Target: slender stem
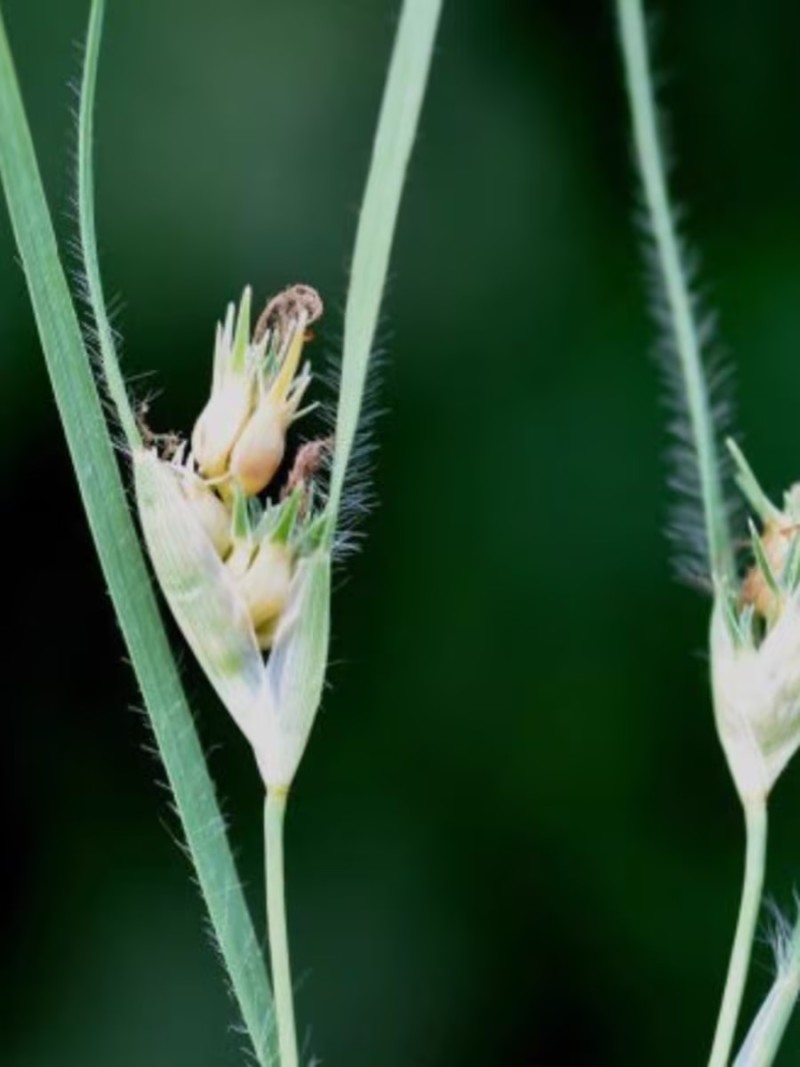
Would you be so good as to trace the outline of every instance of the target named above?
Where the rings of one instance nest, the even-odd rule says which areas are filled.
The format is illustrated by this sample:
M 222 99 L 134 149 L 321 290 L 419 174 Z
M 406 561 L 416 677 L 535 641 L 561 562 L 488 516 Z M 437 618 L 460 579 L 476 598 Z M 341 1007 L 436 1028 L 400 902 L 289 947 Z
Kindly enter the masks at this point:
M 128 445 L 132 449 L 141 444 L 141 437 L 125 386 L 117 356 L 114 334 L 107 313 L 99 267 L 95 219 L 94 177 L 93 172 L 94 113 L 98 63 L 105 6 L 105 0 L 92 0 L 80 100 L 78 151 L 78 203 L 80 230 L 87 294 L 96 325 L 103 377 Z
M 282 789 L 270 789 L 266 797 L 264 819 L 267 911 L 269 942 L 281 1067 L 298 1067 L 298 1058 L 285 905 L 283 837 L 284 818 L 288 793 Z
M 669 195 L 660 143 L 641 0 L 617 0 L 617 6 L 626 79 L 637 156 L 680 367 L 694 447 L 696 453 L 711 574 L 716 579 L 733 578 L 734 568 L 728 517 L 721 484 L 719 459 L 708 388 L 703 369 L 699 334 L 693 311 L 688 281 L 682 262 Z
M 758 916 L 764 877 L 767 836 L 767 807 L 764 797 L 745 801 L 746 849 L 745 872 L 739 913 L 722 1001 L 708 1067 L 726 1067 L 729 1061 L 749 965 L 752 943 Z

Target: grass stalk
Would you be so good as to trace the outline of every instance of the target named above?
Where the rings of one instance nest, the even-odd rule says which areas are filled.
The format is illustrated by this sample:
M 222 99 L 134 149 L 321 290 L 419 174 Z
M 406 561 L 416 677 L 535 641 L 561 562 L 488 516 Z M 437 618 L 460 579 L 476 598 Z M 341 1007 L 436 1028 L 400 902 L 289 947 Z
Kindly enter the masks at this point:
M 757 924 L 764 879 L 767 837 L 767 809 L 765 800 L 757 799 L 745 803 L 746 847 L 745 869 L 740 907 L 726 981 L 709 1061 L 709 1067 L 725 1067 L 729 1062 L 749 967 L 753 939 Z
M 287 794 L 285 790 L 269 790 L 265 801 L 264 821 L 266 892 L 270 955 L 281 1067 L 298 1067 L 298 1055 L 286 916 L 283 839 Z

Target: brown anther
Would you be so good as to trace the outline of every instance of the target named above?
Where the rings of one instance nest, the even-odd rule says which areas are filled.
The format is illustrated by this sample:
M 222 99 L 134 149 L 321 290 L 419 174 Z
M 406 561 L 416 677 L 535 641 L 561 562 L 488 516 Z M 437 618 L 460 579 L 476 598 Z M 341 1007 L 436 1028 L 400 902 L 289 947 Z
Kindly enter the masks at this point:
M 275 330 L 278 336 L 282 340 L 290 323 L 303 314 L 307 326 L 321 318 L 324 308 L 322 300 L 316 290 L 306 285 L 298 284 L 289 287 L 270 299 L 256 322 L 253 333 L 254 342 L 259 342 L 269 330 Z
M 333 450 L 335 440 L 334 435 L 307 442 L 300 447 L 297 452 L 285 485 L 281 493 L 281 500 L 286 499 L 299 485 L 303 485 L 309 482 L 321 468 L 326 458 Z

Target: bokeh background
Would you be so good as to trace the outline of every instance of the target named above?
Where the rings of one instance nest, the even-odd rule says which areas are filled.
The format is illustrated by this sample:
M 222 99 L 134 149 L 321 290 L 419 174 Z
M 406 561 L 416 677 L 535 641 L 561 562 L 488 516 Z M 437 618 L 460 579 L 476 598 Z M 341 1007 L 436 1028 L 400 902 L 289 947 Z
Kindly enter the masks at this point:
M 404 201 L 383 323 L 377 497 L 363 552 L 349 564 L 336 594 L 332 684 L 299 777 L 288 823 L 288 875 L 298 1014 L 307 1049 L 332 1067 L 702 1063 L 710 1040 L 739 896 L 742 821 L 712 725 L 704 657 L 708 602 L 672 581 L 665 538 L 664 433 L 633 211 L 633 182 L 610 3 L 452 0 L 446 7 L 424 117 Z M 244 1062 L 241 1038 L 177 833 L 69 468 L 5 211 L 0 217 L 0 442 L 4 461 L 3 738 L 0 754 L 3 836 L 1 1061 L 4 1067 L 214 1067 Z M 128 373 L 140 392 L 159 392 L 151 418 L 160 428 L 189 428 L 208 390 L 213 321 L 248 280 L 262 296 L 300 279 L 317 285 L 329 304 L 314 358 L 337 349 L 354 229 L 396 11 L 396 0 L 143 0 L 110 3 L 99 90 L 97 172 L 99 226 L 107 290 L 119 294 Z M 764 484 L 777 491 L 798 475 L 800 160 L 797 46 L 800 10 L 788 4 L 677 0 L 664 7 L 658 44 L 678 163 L 675 181 L 737 371 L 740 424 Z M 3 6 L 53 210 L 65 242 L 72 236 L 74 97 L 86 0 L 5 0 Z M 184 668 L 259 928 L 262 924 L 259 782 L 249 753 L 187 656 Z M 775 794 L 768 887 L 785 906 L 800 875 L 800 771 L 792 767 Z M 770 952 L 759 945 L 745 1015 L 750 1016 L 770 977 Z M 789 1031 L 781 1063 L 800 1063 L 800 1026 Z

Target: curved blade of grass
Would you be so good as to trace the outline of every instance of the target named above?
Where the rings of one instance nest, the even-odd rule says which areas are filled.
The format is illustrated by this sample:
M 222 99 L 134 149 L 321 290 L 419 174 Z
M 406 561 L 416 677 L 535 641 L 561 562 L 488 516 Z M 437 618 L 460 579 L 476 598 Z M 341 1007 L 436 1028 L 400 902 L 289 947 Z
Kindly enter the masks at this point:
M 405 176 L 424 95 L 442 0 L 405 0 L 401 15 L 384 93 L 367 182 L 357 230 L 346 308 L 340 393 L 335 434 L 336 440 L 329 499 L 330 517 L 329 536 L 333 536 L 338 516 L 346 473 L 357 431 L 368 368 Z
M 107 391 L 112 400 L 128 445 L 132 449 L 141 443 L 141 437 L 125 386 L 117 356 L 113 330 L 107 314 L 99 266 L 94 208 L 95 203 L 93 166 L 94 116 L 97 73 L 105 7 L 105 0 L 92 0 L 89 25 L 86 42 L 80 100 L 78 138 L 78 210 L 81 246 L 85 275 L 86 291 L 95 322 L 101 365 Z
M 660 143 L 641 0 L 617 0 L 617 12 L 636 152 L 663 287 L 669 326 L 679 366 L 680 382 L 689 423 L 688 427 L 703 513 L 703 522 L 709 568 L 715 584 L 733 580 L 735 572 L 728 517 L 721 475 L 721 457 L 715 429 L 709 385 L 703 366 L 701 350 L 701 331 L 695 317 L 687 270 L 683 261 L 666 179 L 664 161 Z
M 357 231 L 346 308 L 342 365 L 335 435 L 336 440 L 324 534 L 329 549 L 335 538 L 346 475 L 358 429 L 370 357 L 404 181 L 423 100 L 442 0 L 404 0 L 388 73 Z M 292 997 L 283 880 L 283 820 L 286 798 L 270 794 L 265 812 L 268 923 L 282 1062 L 289 1065 L 298 1063 Z
M 276 1064 L 272 1001 L 260 948 L 243 896 L 210 776 L 160 619 L 153 591 L 131 517 L 97 390 L 60 259 L 3 21 L 0 17 L 0 173 L 55 397 L 86 513 L 112 600 L 144 698 L 212 926 L 245 1022 L 261 1064 Z M 102 8 L 96 4 L 92 12 L 87 83 L 90 90 L 83 125 L 89 116 Z M 87 151 L 92 136 L 83 130 L 82 147 Z

